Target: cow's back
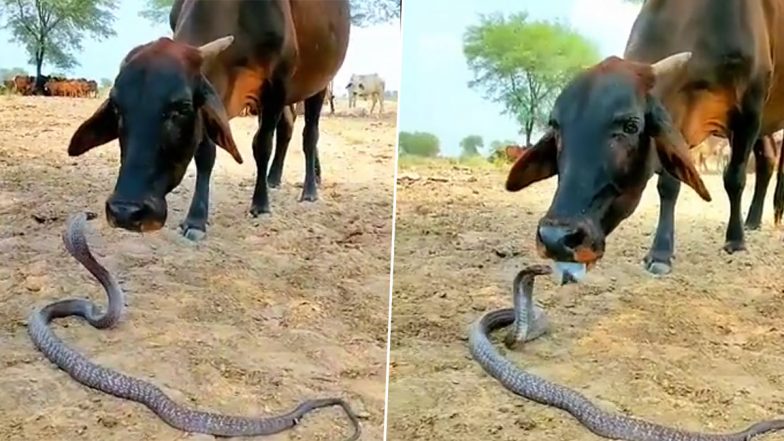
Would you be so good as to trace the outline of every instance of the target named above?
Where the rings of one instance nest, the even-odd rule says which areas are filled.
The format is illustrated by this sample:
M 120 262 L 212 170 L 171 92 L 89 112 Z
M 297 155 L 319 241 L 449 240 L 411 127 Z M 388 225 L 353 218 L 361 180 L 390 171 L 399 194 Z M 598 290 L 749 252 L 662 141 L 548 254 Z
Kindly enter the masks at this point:
M 626 46 L 625 58 L 651 63 L 678 52 L 691 51 L 693 55 L 685 74 L 677 83 L 695 86 L 695 92 L 687 98 L 677 86 L 664 93 L 663 99 L 691 145 L 698 144 L 712 133 L 726 135 L 727 125 L 726 114 L 736 105 L 752 79 L 771 77 L 768 98 L 764 107 L 762 134 L 771 133 L 781 128 L 780 121 L 784 120 L 784 76 L 784 45 L 777 43 L 784 40 L 784 28 L 779 25 L 783 20 L 784 0 L 739 1 L 735 0 L 646 0 L 634 24 Z M 706 120 L 714 120 L 707 126 Z
M 325 89 L 344 61 L 347 49 L 350 25 L 348 0 L 293 1 L 289 0 L 258 1 L 254 0 L 229 1 L 225 0 L 177 0 L 173 6 L 170 19 L 176 39 L 194 45 L 200 45 L 226 35 L 234 35 L 234 43 L 218 56 L 214 64 L 207 72 L 208 77 L 222 97 L 230 118 L 240 114 L 246 103 L 256 100 L 261 86 L 280 65 L 288 65 L 294 76 L 287 79 L 287 103 L 292 104 L 305 99 Z
M 350 15 L 349 2 L 342 0 L 327 0 L 323 1 L 302 1 L 292 2 L 291 12 L 296 31 L 299 54 L 299 61 L 292 88 L 289 92 L 289 101 L 294 102 L 302 100 L 318 92 L 326 87 L 343 64 L 347 51 L 350 32 Z

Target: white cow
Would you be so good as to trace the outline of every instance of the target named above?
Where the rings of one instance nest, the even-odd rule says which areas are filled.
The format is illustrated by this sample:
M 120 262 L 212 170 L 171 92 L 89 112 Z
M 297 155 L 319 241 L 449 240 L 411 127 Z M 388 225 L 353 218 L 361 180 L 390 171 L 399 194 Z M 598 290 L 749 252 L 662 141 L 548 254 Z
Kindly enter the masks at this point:
M 370 113 L 372 114 L 377 102 L 379 103 L 379 115 L 383 113 L 383 109 L 385 89 L 385 81 L 376 73 L 371 74 L 352 74 L 346 89 L 348 93 L 349 103 L 349 108 L 356 107 L 356 96 L 370 97 L 371 101 L 371 106 Z

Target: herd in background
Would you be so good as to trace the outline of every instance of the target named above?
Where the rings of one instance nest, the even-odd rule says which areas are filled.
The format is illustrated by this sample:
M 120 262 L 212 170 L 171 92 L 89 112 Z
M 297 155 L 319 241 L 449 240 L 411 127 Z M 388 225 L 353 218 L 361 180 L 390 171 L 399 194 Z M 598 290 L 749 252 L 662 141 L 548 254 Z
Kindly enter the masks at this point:
M 98 82 L 84 78 L 70 79 L 58 76 L 44 76 L 42 80 L 43 87 L 39 94 L 46 96 L 73 97 L 82 98 L 80 97 L 96 98 L 98 95 Z M 8 92 L 24 96 L 36 95 L 36 80 L 35 76 L 25 75 L 16 75 L 13 79 L 3 80 L 3 88 Z
M 378 115 L 384 114 L 384 101 L 386 92 L 384 79 L 376 73 L 370 74 L 352 74 L 348 83 L 345 88 L 348 96 L 348 109 L 355 108 L 357 99 L 360 97 L 371 101 L 370 114 L 374 112 L 378 103 Z M 37 94 L 48 96 L 86 98 L 98 98 L 99 87 L 96 81 L 83 78 L 70 79 L 58 76 L 45 76 L 42 80 L 43 85 L 42 92 Z M 36 77 L 29 75 L 16 75 L 13 79 L 3 80 L 3 89 L 9 93 L 25 96 L 36 95 Z M 335 114 L 333 83 L 330 81 L 325 98 L 325 104 L 329 104 L 330 114 Z M 257 102 L 247 103 L 239 116 L 258 116 Z M 295 116 L 304 114 L 304 102 L 299 102 L 285 112 L 293 112 Z

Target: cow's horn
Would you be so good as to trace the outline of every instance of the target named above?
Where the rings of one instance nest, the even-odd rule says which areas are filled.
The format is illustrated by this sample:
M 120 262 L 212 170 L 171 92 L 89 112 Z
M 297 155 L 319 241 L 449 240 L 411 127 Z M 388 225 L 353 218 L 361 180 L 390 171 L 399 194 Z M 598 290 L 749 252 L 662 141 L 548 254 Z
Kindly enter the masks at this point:
M 234 35 L 227 35 L 229 36 L 222 37 L 210 42 L 198 47 L 203 59 L 210 59 L 216 56 L 232 44 L 234 40 Z
M 661 76 L 670 74 L 683 68 L 692 56 L 692 53 L 687 51 L 675 54 L 662 59 L 652 65 L 653 73 L 656 78 L 660 78 Z

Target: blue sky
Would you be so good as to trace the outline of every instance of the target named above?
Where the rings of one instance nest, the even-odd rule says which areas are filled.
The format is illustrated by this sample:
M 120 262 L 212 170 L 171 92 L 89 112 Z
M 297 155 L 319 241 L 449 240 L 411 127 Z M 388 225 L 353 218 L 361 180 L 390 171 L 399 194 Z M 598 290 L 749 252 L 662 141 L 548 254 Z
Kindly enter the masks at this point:
M 146 3 L 142 0 L 122 0 L 116 14 L 117 18 L 114 28 L 117 36 L 101 41 L 90 41 L 89 37 L 83 40 L 83 49 L 77 57 L 81 65 L 65 73 L 70 77 L 83 77 L 95 79 L 106 78 L 113 79 L 116 75 L 120 60 L 135 46 L 172 34 L 167 24 L 154 25 L 137 15 Z M 376 72 L 386 80 L 387 90 L 399 90 L 400 80 L 400 28 L 398 23 L 362 28 L 352 27 L 348 52 L 343 65 L 335 79 L 336 94 L 342 91 L 352 73 L 369 73 Z M 27 64 L 28 55 L 18 43 L 9 43 L 11 35 L 6 29 L 0 29 L 0 68 L 23 67 L 33 74 L 34 67 Z M 44 74 L 53 71 L 52 67 L 44 65 Z
M 409 131 L 421 130 L 436 134 L 441 141 L 441 154 L 454 155 L 459 154 L 459 142 L 467 134 L 480 134 L 488 145 L 494 139 L 509 139 L 522 142 L 517 124 L 509 117 L 501 114 L 503 107 L 482 98 L 481 92 L 469 89 L 467 83 L 472 77 L 462 52 L 462 36 L 467 27 L 478 22 L 478 15 L 499 12 L 506 14 L 526 10 L 534 20 L 559 18 L 567 22 L 596 44 L 602 56 L 622 55 L 628 35 L 639 8 L 620 0 L 432 0 L 404 1 L 403 16 L 403 43 L 402 84 L 399 112 L 400 130 Z

